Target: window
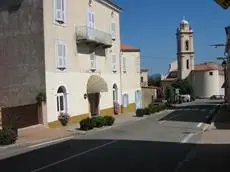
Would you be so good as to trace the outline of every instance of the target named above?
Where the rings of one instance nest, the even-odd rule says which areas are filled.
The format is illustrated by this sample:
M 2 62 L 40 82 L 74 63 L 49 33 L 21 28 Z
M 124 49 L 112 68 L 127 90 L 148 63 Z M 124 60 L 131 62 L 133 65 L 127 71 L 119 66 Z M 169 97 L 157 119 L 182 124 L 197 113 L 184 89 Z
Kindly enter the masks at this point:
M 141 83 L 144 82 L 144 78 L 145 77 L 141 76 Z
M 95 52 L 92 52 L 90 55 L 90 69 L 93 71 L 97 70 L 96 69 L 96 57 Z
M 58 88 L 57 95 L 57 112 L 67 112 L 67 96 L 65 87 L 62 86 Z
M 128 94 L 123 94 L 122 99 L 122 103 L 123 107 L 127 108 L 129 103 L 128 96 Z
M 114 55 L 116 54 L 112 55 L 112 71 L 115 72 L 117 71 L 116 66 L 116 55 Z
M 67 53 L 67 47 L 66 43 L 65 43 L 62 41 L 56 41 L 56 46 L 57 62 L 57 68 L 61 70 L 62 70 L 66 69 Z
M 123 56 L 123 72 L 126 72 L 126 57 Z
M 186 60 L 186 66 L 188 70 L 189 68 L 189 60 Z
M 213 72 L 209 72 L 209 75 L 212 76 L 213 76 Z
M 112 22 L 111 27 L 111 31 L 112 39 L 115 40 L 116 38 L 116 23 L 114 22 Z
M 66 0 L 54 0 L 54 4 L 55 22 L 60 23 L 58 24 L 62 24 L 66 23 Z
M 189 41 L 187 39 L 185 42 L 185 47 L 186 51 L 189 51 Z

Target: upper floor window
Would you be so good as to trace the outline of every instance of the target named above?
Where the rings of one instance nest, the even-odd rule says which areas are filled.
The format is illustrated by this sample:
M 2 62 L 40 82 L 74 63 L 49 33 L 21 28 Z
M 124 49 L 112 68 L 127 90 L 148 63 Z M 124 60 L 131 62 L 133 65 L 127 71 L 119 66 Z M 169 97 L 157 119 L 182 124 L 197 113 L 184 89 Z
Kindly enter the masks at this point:
M 90 9 L 88 9 L 87 16 L 87 24 L 89 28 L 94 29 L 95 27 L 95 13 Z
M 189 60 L 186 60 L 186 66 L 188 70 L 189 68 Z
M 66 69 L 67 53 L 67 44 L 65 42 L 61 41 L 56 41 L 56 47 L 57 63 L 57 68 L 61 70 L 62 70 Z
M 111 27 L 111 31 L 112 39 L 115 40 L 116 38 L 116 23 L 114 22 L 112 22 Z
M 141 76 L 141 83 L 144 82 L 144 78 L 145 77 Z
M 123 56 L 123 72 L 126 72 L 126 57 Z
M 66 0 L 54 0 L 54 12 L 55 22 L 59 24 L 63 24 L 66 23 Z
M 186 51 L 189 51 L 189 41 L 187 39 L 185 42 L 185 47 Z
M 91 71 L 95 71 L 96 69 L 96 57 L 95 52 L 92 52 L 90 55 L 90 69 Z
M 112 71 L 115 72 L 117 71 L 116 66 L 116 55 L 114 53 L 112 56 Z

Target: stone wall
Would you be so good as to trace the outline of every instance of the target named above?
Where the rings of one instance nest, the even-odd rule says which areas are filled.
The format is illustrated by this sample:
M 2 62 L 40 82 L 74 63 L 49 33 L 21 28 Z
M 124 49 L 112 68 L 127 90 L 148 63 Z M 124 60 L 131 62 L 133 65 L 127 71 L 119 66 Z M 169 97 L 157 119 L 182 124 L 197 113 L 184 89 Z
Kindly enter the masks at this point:
M 1 0 L 0 7 L 0 70 L 0 76 L 1 80 L 0 87 L 0 107 L 13 107 L 31 104 L 34 104 L 36 96 L 40 90 L 45 90 L 45 74 L 44 51 L 43 17 L 43 0 Z

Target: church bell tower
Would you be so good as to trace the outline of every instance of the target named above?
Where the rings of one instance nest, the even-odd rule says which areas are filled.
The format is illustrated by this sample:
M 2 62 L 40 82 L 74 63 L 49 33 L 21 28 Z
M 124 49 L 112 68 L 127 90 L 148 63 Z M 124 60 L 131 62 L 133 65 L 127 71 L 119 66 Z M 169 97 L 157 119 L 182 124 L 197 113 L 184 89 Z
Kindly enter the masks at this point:
M 186 79 L 194 69 L 194 55 L 193 36 L 193 31 L 188 21 L 184 19 L 180 22 L 180 25 L 178 29 L 177 30 L 177 53 L 178 71 L 178 79 Z

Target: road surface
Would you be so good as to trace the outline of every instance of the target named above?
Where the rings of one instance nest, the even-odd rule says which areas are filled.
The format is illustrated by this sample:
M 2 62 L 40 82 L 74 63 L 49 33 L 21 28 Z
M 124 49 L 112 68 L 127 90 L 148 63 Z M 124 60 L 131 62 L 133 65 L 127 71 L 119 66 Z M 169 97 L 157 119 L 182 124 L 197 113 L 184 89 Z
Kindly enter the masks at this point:
M 95 133 L 90 135 L 80 136 L 64 142 L 48 146 L 20 155 L 0 161 L 1 172 L 14 172 L 18 171 L 27 172 L 66 172 L 75 171 L 84 172 L 128 172 L 143 171 L 156 172 L 179 171 L 190 154 L 200 137 L 207 121 L 216 105 L 213 101 L 211 102 L 199 100 L 188 104 L 178 106 L 175 111 L 170 114 L 166 113 L 153 116 L 144 120 Z

